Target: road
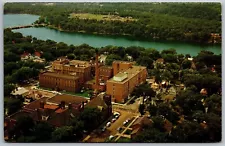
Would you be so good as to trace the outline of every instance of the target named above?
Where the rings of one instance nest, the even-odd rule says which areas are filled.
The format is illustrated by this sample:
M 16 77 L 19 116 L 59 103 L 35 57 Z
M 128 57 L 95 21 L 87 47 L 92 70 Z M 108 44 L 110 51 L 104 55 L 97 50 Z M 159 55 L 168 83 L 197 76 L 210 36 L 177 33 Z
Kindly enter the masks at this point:
M 114 140 L 116 141 L 122 136 L 123 136 L 126 131 L 127 130 L 128 130 L 133 123 L 137 120 L 138 117 L 139 119 L 139 116 L 137 116 L 132 120 L 134 121 L 130 121 L 132 122 L 123 130 L 121 134 L 118 134 L 118 137 Z M 129 136 L 128 135 L 128 137 L 129 137 Z

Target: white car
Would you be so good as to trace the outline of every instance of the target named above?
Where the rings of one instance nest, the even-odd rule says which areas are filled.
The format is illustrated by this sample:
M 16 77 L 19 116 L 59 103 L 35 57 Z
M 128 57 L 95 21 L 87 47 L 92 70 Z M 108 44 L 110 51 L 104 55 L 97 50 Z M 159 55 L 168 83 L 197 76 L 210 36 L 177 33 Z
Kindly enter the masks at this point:
M 119 115 L 117 115 L 116 114 L 115 119 L 118 119 L 119 117 Z
M 109 136 L 109 140 L 113 139 L 114 137 L 115 136 L 111 135 Z
M 114 116 L 119 115 L 121 114 L 118 112 L 114 112 L 114 114 L 113 112 Z
M 116 121 L 116 118 L 113 118 L 111 121 L 112 123 Z
M 110 127 L 111 123 L 112 122 L 108 122 L 106 125 L 106 127 Z

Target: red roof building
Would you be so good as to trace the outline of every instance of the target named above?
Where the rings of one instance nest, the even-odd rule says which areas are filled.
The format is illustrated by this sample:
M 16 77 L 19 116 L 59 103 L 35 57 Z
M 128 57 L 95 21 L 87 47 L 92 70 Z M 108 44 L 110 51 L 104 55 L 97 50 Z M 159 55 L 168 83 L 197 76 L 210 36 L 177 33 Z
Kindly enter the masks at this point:
M 35 56 L 41 57 L 41 53 L 37 51 L 35 51 L 34 53 L 34 57 Z
M 30 55 L 30 53 L 26 52 L 24 52 L 21 56 L 21 58 L 23 58 Z

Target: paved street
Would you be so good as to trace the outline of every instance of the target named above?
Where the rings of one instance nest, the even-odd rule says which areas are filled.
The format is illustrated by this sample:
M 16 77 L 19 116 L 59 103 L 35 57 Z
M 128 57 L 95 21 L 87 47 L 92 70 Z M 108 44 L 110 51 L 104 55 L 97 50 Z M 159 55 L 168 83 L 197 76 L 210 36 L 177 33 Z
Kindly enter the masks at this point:
M 127 132 L 125 131 L 129 129 L 132 124 L 136 121 L 139 116 L 136 116 L 127 127 L 123 130 L 121 134 L 118 134 L 118 137 L 114 140 L 116 141 L 121 137 L 125 137 L 130 138 L 130 136 L 128 135 L 124 135 L 125 132 Z

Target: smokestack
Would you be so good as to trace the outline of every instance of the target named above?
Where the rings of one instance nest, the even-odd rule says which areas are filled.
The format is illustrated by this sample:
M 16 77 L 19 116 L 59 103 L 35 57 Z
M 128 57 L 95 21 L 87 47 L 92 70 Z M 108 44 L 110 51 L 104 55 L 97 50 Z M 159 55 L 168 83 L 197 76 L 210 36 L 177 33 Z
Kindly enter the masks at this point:
M 65 101 L 61 101 L 61 108 L 64 109 L 65 109 Z
M 104 95 L 103 97 L 104 101 L 108 106 L 111 105 L 111 96 L 109 95 Z
M 40 104 L 40 108 L 44 109 L 44 101 L 41 101 Z
M 96 82 L 95 92 L 98 93 L 99 85 L 99 72 L 98 61 L 99 53 L 98 55 L 98 51 L 96 48 L 96 59 L 95 72 L 96 80 L 95 84 Z
M 68 109 L 72 109 L 72 104 L 70 102 L 68 105 Z

